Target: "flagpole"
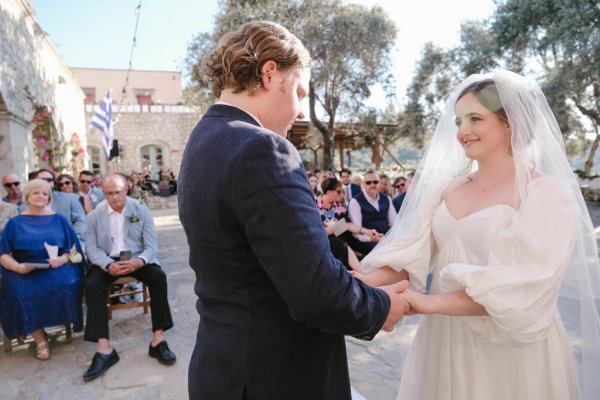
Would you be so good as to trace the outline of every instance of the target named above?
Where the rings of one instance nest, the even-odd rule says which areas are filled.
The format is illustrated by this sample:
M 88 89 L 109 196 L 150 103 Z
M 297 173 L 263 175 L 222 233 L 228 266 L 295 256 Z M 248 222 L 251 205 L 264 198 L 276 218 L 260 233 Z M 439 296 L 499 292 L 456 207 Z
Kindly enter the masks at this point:
M 91 125 L 102 133 L 103 136 L 102 141 L 102 145 L 106 160 L 110 162 L 107 163 L 107 169 L 111 172 L 115 172 L 110 170 L 111 165 L 110 163 L 113 146 L 113 141 L 114 135 L 112 119 L 112 89 L 109 89 L 107 94 L 103 101 L 99 106 L 91 121 Z

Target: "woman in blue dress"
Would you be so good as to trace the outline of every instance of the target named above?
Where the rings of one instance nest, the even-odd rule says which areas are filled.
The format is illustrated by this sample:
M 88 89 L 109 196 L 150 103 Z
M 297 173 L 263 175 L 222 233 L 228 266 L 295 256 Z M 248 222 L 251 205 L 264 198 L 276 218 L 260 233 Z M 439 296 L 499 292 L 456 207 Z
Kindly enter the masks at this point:
M 66 219 L 62 216 L 53 212 L 48 205 L 51 201 L 51 188 L 45 180 L 34 179 L 24 187 L 23 196 L 28 207 L 22 214 L 14 217 L 7 223 L 0 241 L 0 263 L 2 267 L 3 285 L 0 294 L 0 318 L 5 335 L 10 340 L 30 333 L 36 342 L 36 359 L 47 360 L 50 356 L 50 350 L 44 334 L 44 328 L 64 324 L 72 324 L 75 332 L 83 329 L 82 304 L 82 283 L 83 273 L 82 266 L 76 263 L 81 262 L 81 248 L 74 231 Z M 46 245 L 59 247 L 55 257 L 50 259 Z

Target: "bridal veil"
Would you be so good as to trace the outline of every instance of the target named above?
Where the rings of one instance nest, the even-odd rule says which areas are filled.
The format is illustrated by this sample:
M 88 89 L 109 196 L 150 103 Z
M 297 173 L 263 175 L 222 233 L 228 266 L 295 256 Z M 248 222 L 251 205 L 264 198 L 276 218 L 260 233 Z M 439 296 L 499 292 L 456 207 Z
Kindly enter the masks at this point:
M 422 236 L 430 231 L 423 226 L 430 223 L 432 214 L 439 204 L 441 193 L 451 181 L 475 171 L 478 165 L 468 159 L 456 138 L 457 130 L 454 109 L 459 94 L 468 86 L 481 80 L 492 79 L 496 85 L 502 104 L 507 114 L 512 133 L 511 140 L 512 152 L 515 165 L 515 203 L 518 213 L 520 205 L 527 195 L 528 184 L 532 181 L 534 171 L 558 180 L 576 204 L 577 213 L 575 245 L 558 297 L 558 309 L 565 324 L 578 366 L 582 399 L 600 399 L 600 325 L 598 315 L 600 292 L 600 271 L 596 234 L 576 178 L 566 156 L 562 134 L 544 95 L 537 83 L 509 71 L 502 70 L 491 74 L 470 76 L 455 89 L 447 101 L 427 150 L 419 166 L 394 226 L 371 253 L 362 262 L 363 270 L 367 273 L 384 265 L 389 265 L 398 270 L 408 266 L 402 264 L 401 249 L 412 246 L 419 241 L 426 242 Z M 421 290 L 425 284 L 424 278 L 411 276 L 411 287 Z M 422 257 L 415 262 L 430 264 L 432 260 Z

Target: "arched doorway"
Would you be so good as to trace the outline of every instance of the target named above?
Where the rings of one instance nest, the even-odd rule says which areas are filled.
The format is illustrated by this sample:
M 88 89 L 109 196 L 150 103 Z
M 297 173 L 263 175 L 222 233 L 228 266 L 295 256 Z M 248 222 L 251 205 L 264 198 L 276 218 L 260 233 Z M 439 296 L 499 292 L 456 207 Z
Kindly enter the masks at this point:
M 164 165 L 163 150 L 162 146 L 151 144 L 141 147 L 140 150 L 141 170 L 145 174 L 149 172 L 152 180 L 157 181 L 159 178 L 159 173 L 161 169 Z

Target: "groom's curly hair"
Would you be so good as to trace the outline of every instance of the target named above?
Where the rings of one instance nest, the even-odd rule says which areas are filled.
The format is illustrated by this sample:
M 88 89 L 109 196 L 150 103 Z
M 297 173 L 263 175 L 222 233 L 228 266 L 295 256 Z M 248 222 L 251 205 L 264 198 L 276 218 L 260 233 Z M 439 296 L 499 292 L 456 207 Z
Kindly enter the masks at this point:
M 309 53 L 300 40 L 281 25 L 266 21 L 257 21 L 244 24 L 238 30 L 230 32 L 223 36 L 214 50 L 203 57 L 201 64 L 201 69 L 204 81 L 210 86 L 213 94 L 218 98 L 224 89 L 232 89 L 235 94 L 246 90 L 252 95 L 262 87 L 262 67 L 268 61 L 272 60 L 276 62 L 279 69 L 283 71 L 299 67 L 312 67 L 312 62 Z

